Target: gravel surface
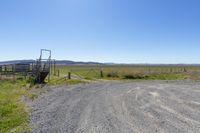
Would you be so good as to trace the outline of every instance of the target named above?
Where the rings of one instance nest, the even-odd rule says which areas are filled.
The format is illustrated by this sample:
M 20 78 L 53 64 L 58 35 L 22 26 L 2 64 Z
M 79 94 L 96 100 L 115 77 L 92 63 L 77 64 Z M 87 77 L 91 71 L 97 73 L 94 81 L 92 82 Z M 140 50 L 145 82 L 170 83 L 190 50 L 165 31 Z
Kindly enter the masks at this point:
M 82 84 L 70 86 L 56 86 L 48 87 L 48 92 L 41 95 L 31 104 L 33 108 L 30 117 L 30 125 L 32 128 L 34 133 L 105 133 L 154 133 L 158 132 L 169 133 L 200 133 L 200 83 L 191 81 L 108 81 L 106 82 L 101 82 L 86 84 Z

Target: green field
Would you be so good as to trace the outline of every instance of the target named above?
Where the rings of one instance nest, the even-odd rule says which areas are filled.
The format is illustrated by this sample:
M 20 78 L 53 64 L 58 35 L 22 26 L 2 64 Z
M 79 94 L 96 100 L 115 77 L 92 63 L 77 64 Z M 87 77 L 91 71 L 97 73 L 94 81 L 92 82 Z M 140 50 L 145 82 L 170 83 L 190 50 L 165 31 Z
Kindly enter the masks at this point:
M 186 79 L 186 78 L 190 79 L 199 80 L 200 78 L 199 74 L 200 72 L 200 67 L 198 66 L 148 66 L 140 65 L 142 66 L 120 65 L 72 65 L 64 66 L 60 65 L 56 67 L 59 71 L 60 77 L 67 77 L 69 71 L 72 75 L 76 75 L 78 77 L 88 79 L 97 79 L 102 78 L 101 75 L 101 70 L 103 73 L 103 78 L 106 79 L 146 79 L 144 80 L 151 79 L 171 80 L 180 79 Z

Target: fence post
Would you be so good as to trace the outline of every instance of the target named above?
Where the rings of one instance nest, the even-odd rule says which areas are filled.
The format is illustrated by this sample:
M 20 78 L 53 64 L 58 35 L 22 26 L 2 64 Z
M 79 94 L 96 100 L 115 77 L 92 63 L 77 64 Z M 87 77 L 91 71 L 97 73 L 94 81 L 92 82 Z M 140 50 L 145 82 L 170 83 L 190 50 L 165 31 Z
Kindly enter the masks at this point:
M 68 79 L 71 79 L 71 72 L 68 72 Z
M 104 77 L 103 72 L 101 69 L 100 74 L 101 78 L 103 78 Z

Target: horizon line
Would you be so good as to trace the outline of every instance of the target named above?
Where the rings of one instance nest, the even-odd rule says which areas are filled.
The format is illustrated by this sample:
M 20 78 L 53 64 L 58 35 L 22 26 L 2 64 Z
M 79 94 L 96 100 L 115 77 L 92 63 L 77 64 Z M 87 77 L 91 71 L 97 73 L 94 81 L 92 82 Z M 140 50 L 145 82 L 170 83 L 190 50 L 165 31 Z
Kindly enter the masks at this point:
M 119 62 L 121 63 L 117 62 L 106 62 L 90 61 L 77 61 L 73 60 L 59 59 L 53 59 L 51 60 L 60 61 L 68 61 L 80 63 L 94 63 L 105 64 L 109 64 L 124 65 L 200 65 L 200 63 L 162 63 L 164 62 L 160 63 L 147 63 L 149 62 L 145 63 L 127 63 Z M 36 61 L 33 59 L 16 59 L 14 60 L 7 60 L 1 61 L 0 59 L 0 63 L 8 62 L 21 61 Z

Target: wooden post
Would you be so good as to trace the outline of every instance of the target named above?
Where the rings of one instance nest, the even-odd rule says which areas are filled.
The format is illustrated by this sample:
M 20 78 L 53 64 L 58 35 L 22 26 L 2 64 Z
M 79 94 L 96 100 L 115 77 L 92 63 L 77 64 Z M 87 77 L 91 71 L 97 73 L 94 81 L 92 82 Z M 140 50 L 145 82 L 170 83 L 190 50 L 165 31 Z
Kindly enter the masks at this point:
M 68 79 L 71 79 L 71 72 L 68 72 Z
M 103 78 L 104 77 L 103 72 L 101 69 L 100 74 L 101 78 Z

